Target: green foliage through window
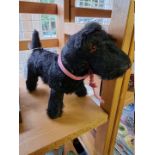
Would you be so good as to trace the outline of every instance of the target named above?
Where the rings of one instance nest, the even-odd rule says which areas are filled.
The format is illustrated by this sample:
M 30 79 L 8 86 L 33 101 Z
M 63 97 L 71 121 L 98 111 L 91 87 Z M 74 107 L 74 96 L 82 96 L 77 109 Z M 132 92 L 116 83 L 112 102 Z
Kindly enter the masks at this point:
M 50 36 L 55 37 L 56 35 L 56 16 L 54 15 L 41 15 L 41 23 L 43 35 L 45 37 L 52 37 Z M 40 2 L 45 3 L 53 3 L 56 1 L 54 0 L 40 0 Z
M 42 27 L 43 36 L 48 37 L 52 37 L 50 36 L 55 37 L 56 35 L 56 16 L 54 15 L 41 15 L 41 19 Z

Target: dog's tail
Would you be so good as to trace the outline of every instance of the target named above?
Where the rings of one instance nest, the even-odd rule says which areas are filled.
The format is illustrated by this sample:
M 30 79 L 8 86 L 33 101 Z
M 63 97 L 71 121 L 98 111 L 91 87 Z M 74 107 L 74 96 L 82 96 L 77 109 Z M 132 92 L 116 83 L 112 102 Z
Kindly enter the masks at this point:
M 38 48 L 42 47 L 41 46 L 41 44 L 39 36 L 39 32 L 36 30 L 34 30 L 32 36 L 31 49 Z

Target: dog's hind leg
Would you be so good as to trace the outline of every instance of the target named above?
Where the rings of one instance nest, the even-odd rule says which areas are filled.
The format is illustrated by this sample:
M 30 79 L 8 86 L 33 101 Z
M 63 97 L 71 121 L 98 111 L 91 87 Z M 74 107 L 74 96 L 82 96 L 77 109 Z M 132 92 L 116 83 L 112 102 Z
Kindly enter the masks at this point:
M 50 118 L 54 119 L 61 116 L 63 111 L 62 112 L 63 106 L 63 99 L 64 93 L 63 93 L 59 91 L 57 91 L 53 89 L 51 89 L 50 97 L 49 99 L 47 113 Z
M 35 90 L 37 85 L 38 77 L 35 69 L 33 65 L 32 64 L 28 64 L 27 78 L 26 83 L 27 88 L 30 92 Z
M 76 89 L 75 93 L 77 96 L 82 97 L 87 95 L 87 91 L 84 85 L 83 81 L 82 81 L 79 86 L 77 90 Z

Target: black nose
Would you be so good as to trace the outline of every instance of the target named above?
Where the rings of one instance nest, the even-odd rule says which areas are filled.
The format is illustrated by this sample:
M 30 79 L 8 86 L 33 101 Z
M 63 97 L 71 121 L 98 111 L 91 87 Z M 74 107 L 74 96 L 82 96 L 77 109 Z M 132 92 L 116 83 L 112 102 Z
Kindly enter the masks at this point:
M 132 67 L 131 66 L 131 61 L 128 65 L 128 68 Z
M 131 67 L 131 62 L 130 62 L 123 68 L 128 69 Z
M 125 64 L 126 69 L 129 69 L 131 66 L 131 61 L 129 57 L 127 59 L 126 66 Z
M 126 70 L 130 68 L 131 66 L 131 62 L 130 62 L 126 64 L 121 67 L 123 70 Z

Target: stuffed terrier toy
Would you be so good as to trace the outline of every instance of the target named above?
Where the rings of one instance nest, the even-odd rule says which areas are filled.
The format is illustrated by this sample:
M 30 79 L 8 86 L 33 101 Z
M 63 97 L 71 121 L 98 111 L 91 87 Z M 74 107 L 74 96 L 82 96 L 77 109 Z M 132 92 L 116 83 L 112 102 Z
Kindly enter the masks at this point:
M 64 46 L 61 52 L 59 55 L 53 52 L 50 52 L 42 48 L 41 43 L 39 37 L 39 33 L 35 30 L 32 37 L 32 53 L 28 61 L 27 68 L 28 66 L 28 71 L 26 83 L 27 89 L 31 92 L 35 90 L 37 85 L 38 77 L 41 77 L 45 84 L 48 84 L 51 89 L 50 95 L 48 103 L 47 113 L 49 117 L 53 119 L 61 116 L 63 111 L 63 101 L 64 93 L 75 93 L 78 97 L 86 96 L 87 92 L 83 82 L 86 77 L 93 74 L 96 74 L 102 78 L 100 79 L 114 79 L 120 76 L 122 76 L 131 65 L 130 59 L 122 50 L 118 48 L 110 35 L 106 33 L 98 23 L 93 22 L 85 25 L 85 27 L 75 34 L 71 36 L 68 41 Z

